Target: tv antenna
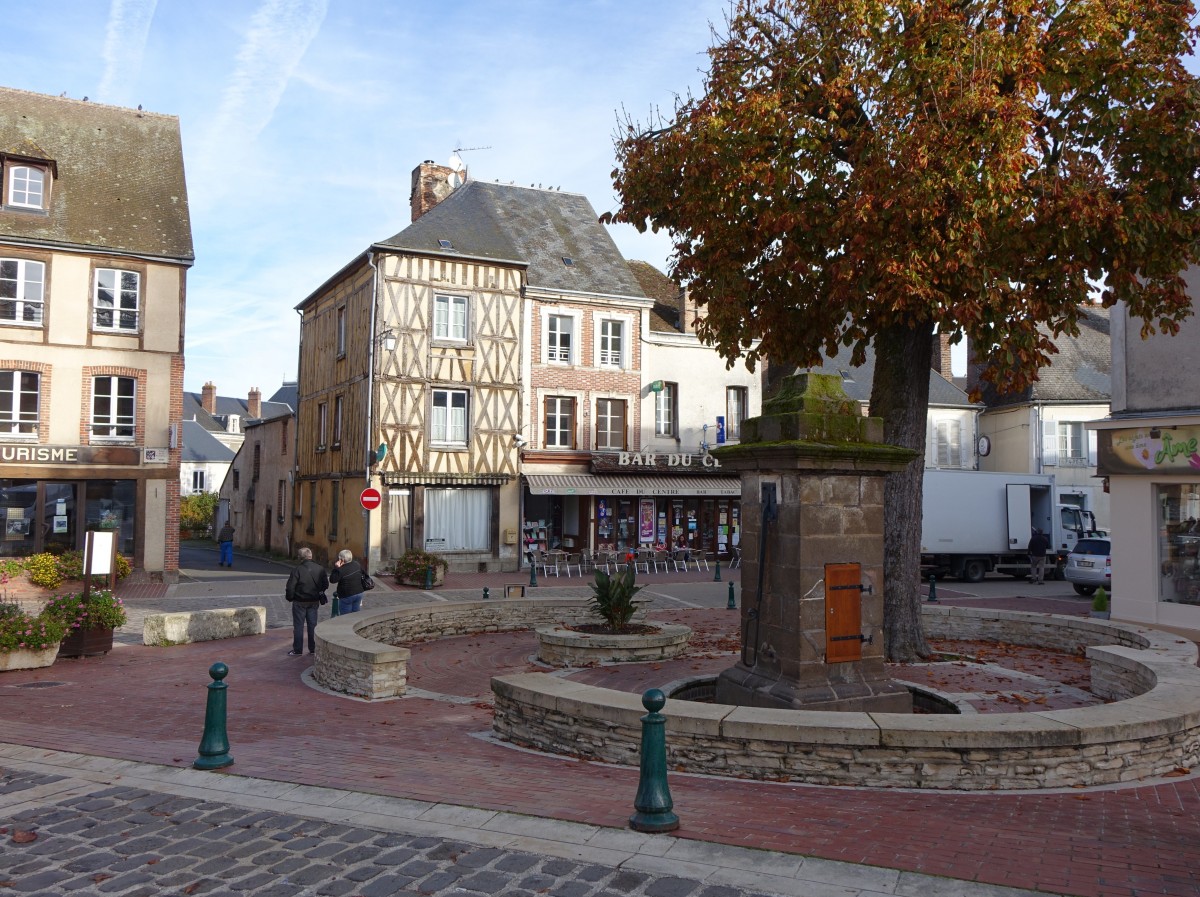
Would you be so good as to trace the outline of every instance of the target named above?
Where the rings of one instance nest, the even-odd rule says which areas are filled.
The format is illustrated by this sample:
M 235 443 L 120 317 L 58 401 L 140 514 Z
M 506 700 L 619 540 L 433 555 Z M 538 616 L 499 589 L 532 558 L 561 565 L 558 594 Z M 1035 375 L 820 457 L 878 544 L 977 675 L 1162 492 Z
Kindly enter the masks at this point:
M 481 146 L 477 147 L 468 147 L 464 148 L 462 147 L 453 149 L 453 152 L 457 154 L 463 152 L 475 151 L 488 150 L 492 148 L 491 146 Z

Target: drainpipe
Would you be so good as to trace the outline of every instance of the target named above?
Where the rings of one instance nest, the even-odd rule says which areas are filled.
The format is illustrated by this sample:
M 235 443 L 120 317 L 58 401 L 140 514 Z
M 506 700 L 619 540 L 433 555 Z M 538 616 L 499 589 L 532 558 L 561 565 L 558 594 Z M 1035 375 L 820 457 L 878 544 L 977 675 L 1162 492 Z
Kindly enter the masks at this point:
M 376 332 L 377 286 L 378 270 L 375 263 L 373 251 L 368 251 L 367 256 L 368 265 L 372 268 L 368 360 L 365 434 L 364 445 L 367 453 L 364 457 L 365 473 L 364 477 L 365 487 L 371 487 L 372 477 L 370 454 L 372 449 L 374 433 L 372 421 L 373 409 L 375 350 L 378 339 Z M 363 556 L 369 571 L 379 559 L 379 552 L 375 551 L 375 556 L 371 557 L 370 511 L 363 509 L 364 527 L 364 549 Z

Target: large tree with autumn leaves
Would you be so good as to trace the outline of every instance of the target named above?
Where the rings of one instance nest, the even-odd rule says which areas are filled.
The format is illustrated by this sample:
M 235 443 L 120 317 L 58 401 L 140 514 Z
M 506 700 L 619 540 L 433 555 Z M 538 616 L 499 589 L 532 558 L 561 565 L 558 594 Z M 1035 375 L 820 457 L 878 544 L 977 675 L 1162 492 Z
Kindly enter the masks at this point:
M 618 137 L 618 220 L 671 232 L 673 270 L 707 311 L 699 332 L 725 356 L 792 366 L 811 366 L 843 345 L 877 352 L 871 412 L 883 418 L 888 441 L 924 452 L 929 369 L 935 331 L 970 340 L 975 354 L 991 363 L 986 377 L 1002 389 L 1022 389 L 1052 360 L 1051 333 L 1076 333 L 1080 307 L 1100 290 L 1105 304 L 1121 301 L 1150 328 L 1173 332 L 1191 307 L 1180 273 L 1197 259 L 1200 90 L 1182 63 L 1196 37 L 1190 0 L 736 0 L 721 35 L 715 33 L 703 94 L 679 99 L 673 115 L 643 123 L 631 121 Z M 894 660 L 910 659 L 928 653 L 918 617 L 922 461 L 888 478 L 885 548 L 887 654 Z

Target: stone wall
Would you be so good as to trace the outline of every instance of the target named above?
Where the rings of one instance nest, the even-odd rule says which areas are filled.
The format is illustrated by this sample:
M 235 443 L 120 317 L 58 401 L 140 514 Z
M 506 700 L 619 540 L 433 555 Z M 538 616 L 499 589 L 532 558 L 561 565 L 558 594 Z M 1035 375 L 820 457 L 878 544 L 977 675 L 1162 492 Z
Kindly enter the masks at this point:
M 929 633 L 1036 645 L 1042 637 L 1067 650 L 1086 649 L 1100 693 L 1128 699 L 1097 707 L 1018 714 L 958 716 L 780 710 L 671 701 L 666 706 L 668 763 L 674 769 L 749 778 L 888 787 L 979 790 L 1063 787 L 1123 782 L 1161 774 L 1200 763 L 1200 675 L 1195 644 L 1170 634 L 1122 624 L 1031 614 L 938 607 L 924 609 Z M 533 672 L 493 678 L 496 733 L 522 745 L 610 762 L 636 764 L 643 710 L 639 696 L 593 687 Z
M 535 628 L 556 623 L 576 623 L 595 620 L 587 598 L 537 598 L 432 603 L 338 616 L 319 623 L 316 632 L 317 646 L 313 676 L 318 684 L 333 691 L 373 700 L 397 697 L 405 693 L 410 652 L 401 644 L 473 633 Z M 644 619 L 645 612 L 640 609 L 633 619 Z

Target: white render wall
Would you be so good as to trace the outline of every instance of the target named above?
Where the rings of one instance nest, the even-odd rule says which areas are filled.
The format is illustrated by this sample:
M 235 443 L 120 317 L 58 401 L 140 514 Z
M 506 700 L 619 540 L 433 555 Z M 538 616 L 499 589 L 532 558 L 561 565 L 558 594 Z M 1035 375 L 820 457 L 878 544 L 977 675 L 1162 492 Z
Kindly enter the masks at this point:
M 727 370 L 725 361 L 713 347 L 702 344 L 695 335 L 652 332 L 643 332 L 640 445 L 642 450 L 657 453 L 701 453 L 700 445 L 706 438 L 711 448 L 716 446 L 716 417 L 726 415 L 726 387 L 738 386 L 747 388 L 748 403 L 747 418 L 761 414 L 762 400 L 760 368 L 752 374 L 741 360 Z M 655 395 L 648 387 L 657 379 L 678 384 L 679 440 L 655 436 Z M 703 427 L 708 424 L 707 438 Z

